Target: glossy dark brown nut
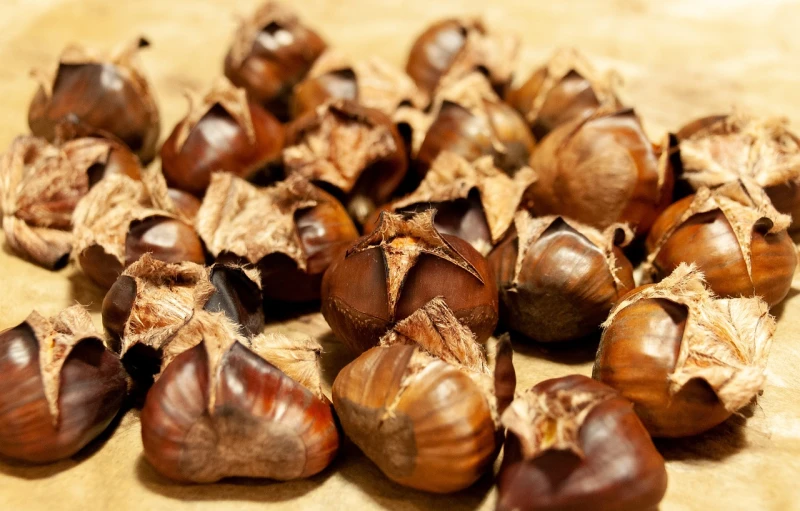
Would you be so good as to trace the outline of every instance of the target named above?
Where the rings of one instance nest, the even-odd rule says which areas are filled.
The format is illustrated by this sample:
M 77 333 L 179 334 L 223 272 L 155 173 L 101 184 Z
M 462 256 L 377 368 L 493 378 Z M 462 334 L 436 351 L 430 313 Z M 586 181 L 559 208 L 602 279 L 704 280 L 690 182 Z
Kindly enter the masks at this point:
M 628 223 L 638 236 L 648 231 L 659 213 L 668 206 L 671 200 L 674 181 L 667 141 L 658 149 L 647 138 L 638 118 L 632 110 L 622 110 L 612 114 L 602 113 L 559 126 L 546 137 L 536 149 L 530 163 L 539 178 L 531 188 L 535 213 L 563 215 L 603 230 L 615 222 Z
M 592 228 L 558 217 L 531 218 L 528 213 L 518 213 L 514 235 L 509 236 L 487 257 L 498 283 L 501 320 L 505 325 L 538 342 L 557 342 L 577 339 L 598 331 L 613 306 L 621 296 L 635 287 L 632 266 L 619 247 L 625 245 L 630 240 L 623 227 L 602 233 Z
M 244 87 L 252 99 L 283 120 L 288 120 L 289 102 L 295 85 L 302 80 L 315 61 L 325 51 L 326 43 L 317 33 L 304 25 L 295 14 L 278 2 L 267 1 L 250 17 L 243 20 L 237 31 L 224 63 L 225 76 L 238 87 Z
M 55 374 L 47 375 L 47 369 L 40 365 L 45 356 L 39 352 L 47 348 L 42 345 L 53 340 L 42 337 L 56 335 L 49 322 L 34 312 L 25 322 L 0 334 L 0 454 L 14 459 L 35 463 L 48 463 L 72 456 L 105 430 L 119 410 L 125 397 L 127 388 L 126 376 L 119 359 L 105 348 L 99 337 L 93 336 L 70 338 L 71 347 L 63 354 L 65 360 L 56 358 Z M 91 317 L 81 309 L 84 323 L 91 325 Z M 55 391 L 52 404 L 46 393 Z M 61 336 L 69 336 L 69 332 L 60 327 Z
M 552 56 L 548 64 L 536 70 L 524 84 L 508 93 L 507 102 L 528 120 L 536 140 L 540 140 L 559 125 L 590 116 L 600 108 L 623 108 L 613 86 L 613 76 L 601 76 L 588 61 L 574 49 L 560 49 Z
M 172 201 L 176 208 L 185 218 L 194 220 L 201 205 L 201 201 L 193 195 L 187 192 L 173 188 L 169 188 L 167 192 L 170 200 Z
M 516 37 L 492 32 L 488 30 L 481 19 L 473 18 L 451 18 L 435 22 L 419 35 L 412 45 L 406 67 L 406 71 L 422 90 L 431 95 L 442 81 L 456 80 L 475 70 L 486 74 L 496 92 L 503 97 L 511 81 L 517 54 L 517 45 Z
M 381 345 L 367 351 L 343 369 L 334 382 L 332 393 L 334 406 L 345 432 L 387 477 L 402 485 L 437 493 L 450 493 L 467 487 L 476 481 L 491 465 L 498 453 L 502 438 L 497 417 L 512 398 L 515 382 L 509 341 L 489 344 L 490 358 L 498 362 L 489 368 L 486 354 L 466 327 L 459 324 L 442 300 L 437 298 L 400 323 L 381 340 Z
M 602 337 L 593 372 L 594 378 L 614 388 L 634 404 L 634 408 L 651 435 L 661 437 L 681 437 L 699 434 L 721 423 L 758 393 L 764 383 L 763 373 L 775 323 L 764 302 L 756 298 L 716 299 L 703 287 L 702 277 L 685 265 L 681 265 L 671 276 L 658 284 L 640 287 L 628 294 L 612 312 Z
M 229 172 L 244 179 L 250 177 L 279 159 L 284 140 L 284 131 L 282 125 L 273 115 L 254 103 L 248 103 L 249 113 L 253 129 L 253 139 L 249 138 L 246 130 L 221 106 L 215 105 L 191 128 L 182 145 L 178 148 L 178 139 L 183 121 L 177 125 L 161 148 L 162 168 L 168 184 L 172 187 L 187 191 L 201 197 L 209 185 L 212 172 L 220 171 Z
M 255 336 L 263 331 L 265 322 L 263 307 L 263 300 L 260 286 L 249 277 L 241 267 L 221 264 L 216 264 L 211 267 L 209 278 L 215 289 L 204 306 L 205 310 L 213 312 L 223 312 L 226 316 L 240 327 L 240 332 L 247 337 Z
M 291 104 L 291 118 L 297 118 L 313 111 L 319 106 L 328 101 L 337 99 L 358 101 L 358 87 L 354 72 L 348 69 L 326 73 L 318 77 L 305 79 L 294 88 Z
M 81 48 L 69 47 L 62 56 L 56 73 L 52 81 L 41 79 L 41 84 L 29 107 L 28 120 L 32 132 L 51 141 L 55 139 L 57 125 L 65 120 L 73 118 L 92 127 L 112 134 L 124 143 L 146 164 L 154 158 L 160 129 L 159 115 L 148 84 L 135 61 L 135 55 L 138 49 L 150 45 L 143 39 L 139 39 L 108 59 L 100 59 Z
M 206 343 L 201 343 L 177 356 L 166 368 L 148 394 L 141 416 L 144 457 L 159 473 L 176 481 L 206 483 L 234 476 L 254 477 L 286 480 L 309 477 L 323 470 L 333 459 L 338 449 L 339 439 L 330 404 L 240 343 L 235 342 L 225 351 L 213 355 L 222 357 L 217 361 L 208 354 Z
M 667 475 L 663 459 L 656 449 L 648 433 L 634 412 L 631 403 L 607 386 L 584 376 L 573 375 L 541 382 L 518 398 L 503 416 L 503 422 L 509 429 L 505 445 L 503 461 L 498 477 L 498 511 L 519 510 L 566 511 L 585 510 L 608 511 L 638 511 L 655 509 L 665 494 L 667 487 Z M 543 445 L 541 429 L 548 421 L 551 425 L 559 423 L 565 426 L 554 445 Z M 548 403 L 546 407 L 539 407 L 537 401 Z
M 780 216 L 769 206 L 771 213 L 764 209 L 764 217 L 757 221 L 759 206 L 751 198 L 742 203 L 723 203 L 731 191 L 740 190 L 734 183 L 711 192 L 707 189 L 674 203 L 659 217 L 647 239 L 647 247 L 651 254 L 648 260 L 652 265 L 653 275 L 662 279 L 683 262 L 695 264 L 703 273 L 710 288 L 720 297 L 760 296 L 771 306 L 781 302 L 790 291 L 797 262 L 797 250 L 787 231 L 788 219 L 784 217 L 782 226 Z M 749 235 L 749 247 L 747 240 L 741 235 Z
M 433 226 L 432 211 L 405 217 L 385 212 L 378 227 L 370 234 L 361 238 L 346 252 L 342 252 L 325 273 L 322 284 L 322 313 L 337 338 L 355 353 L 360 353 L 375 345 L 379 338 L 398 321 L 407 317 L 433 298 L 440 295 L 454 312 L 457 318 L 474 332 L 479 342 L 485 341 L 492 333 L 497 322 L 498 299 L 496 286 L 488 264 L 484 258 L 466 242 L 456 237 L 439 234 Z

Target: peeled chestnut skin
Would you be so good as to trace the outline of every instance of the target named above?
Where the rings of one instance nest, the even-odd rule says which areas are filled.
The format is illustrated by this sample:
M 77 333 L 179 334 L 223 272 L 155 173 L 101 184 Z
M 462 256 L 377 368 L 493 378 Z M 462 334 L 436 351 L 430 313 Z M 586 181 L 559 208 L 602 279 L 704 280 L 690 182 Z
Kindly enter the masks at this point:
M 354 72 L 349 69 L 343 69 L 330 72 L 314 78 L 307 78 L 298 84 L 294 89 L 291 101 L 291 117 L 294 119 L 314 110 L 327 101 L 335 99 L 358 100 L 358 86 Z
M 375 345 L 380 337 L 392 326 L 388 304 L 385 261 L 378 247 L 347 256 L 342 251 L 324 275 L 322 285 L 322 313 L 335 335 L 355 353 L 360 353 Z M 474 266 L 483 278 L 483 283 L 465 270 L 448 261 L 424 253 L 408 274 L 397 304 L 394 321 L 401 321 L 436 296 L 442 296 L 457 318 L 472 330 L 479 342 L 486 340 L 493 332 L 497 322 L 498 307 L 497 288 L 487 262 L 468 242 L 443 233 L 441 237 Z
M 176 143 L 181 124 L 176 127 L 161 148 L 162 168 L 169 186 L 186 191 L 201 197 L 209 185 L 212 172 L 221 171 L 229 172 L 239 177 L 247 178 L 256 173 L 262 168 L 278 160 L 284 143 L 284 130 L 279 121 L 271 114 L 256 104 L 251 102 L 249 108 L 255 134 L 255 143 L 251 143 L 245 130 L 219 105 L 214 106 L 190 131 L 180 150 Z
M 526 510 L 559 511 L 564 510 L 627 511 L 654 510 L 666 492 L 667 478 L 664 462 L 628 401 L 620 397 L 613 397 L 595 406 L 588 414 L 579 431 L 579 442 L 584 454 L 582 459 L 570 451 L 550 450 L 531 460 L 524 460 L 519 439 L 512 433 L 507 434 L 502 465 L 498 475 L 498 511 Z M 584 376 L 573 375 L 544 381 L 533 388 L 540 392 L 586 392 L 610 390 L 603 385 Z
M 476 481 L 491 466 L 503 437 L 498 438 L 486 398 L 467 374 L 442 362 L 427 372 L 425 378 L 418 378 L 402 393 L 398 393 L 407 366 L 415 348 L 409 345 L 396 345 L 388 348 L 376 347 L 366 352 L 340 372 L 333 385 L 332 398 L 344 431 L 358 446 L 390 479 L 412 488 L 438 493 L 450 493 L 467 487 Z M 397 404 L 391 415 L 386 416 L 386 408 Z
M 358 231 L 342 205 L 332 197 L 325 201 L 321 201 L 314 207 L 297 211 L 295 215 L 295 224 L 301 244 L 307 258 L 305 272 L 298 268 L 295 262 L 283 254 L 272 254 L 262 259 L 258 266 L 261 273 L 264 298 L 270 300 L 296 302 L 307 302 L 319 299 L 322 279 L 325 272 L 339 252 L 346 250 L 353 241 L 358 238 Z
M 608 267 L 607 259 L 600 249 L 562 220 L 557 219 L 526 252 L 516 286 L 513 282 L 519 247 L 518 236 L 508 236 L 488 257 L 498 283 L 501 321 L 513 329 L 538 342 L 556 342 L 577 339 L 598 331 L 601 324 L 621 295 L 635 287 L 632 265 L 619 248 L 614 248 L 617 277 L 622 281 L 622 289 L 618 291 Z
M 771 307 L 783 300 L 789 292 L 797 263 L 796 249 L 791 238 L 787 232 L 770 233 L 755 226 L 750 244 L 752 277 L 749 275 L 742 250 L 729 222 L 720 209 L 693 216 L 674 231 L 659 251 L 653 263 L 660 276 L 667 276 L 682 262 L 695 263 L 704 274 L 709 287 L 720 297 L 761 296 Z M 671 205 L 656 221 L 647 242 L 649 249 L 676 223 L 690 206 L 694 196 L 689 196 Z
M 416 82 L 417 86 L 430 94 L 435 90 L 441 78 L 450 67 L 455 57 L 464 45 L 466 41 L 467 31 L 457 19 L 447 19 L 438 22 L 427 28 L 415 41 L 411 49 L 406 67 L 407 74 Z
M 113 64 L 61 64 L 53 87 L 52 96 L 48 99 L 41 88 L 36 94 L 30 106 L 28 120 L 32 133 L 54 141 L 56 124 L 69 117 L 75 117 L 81 122 L 114 135 L 127 145 L 146 165 L 154 158 L 160 127 L 158 123 L 154 123 L 140 96 Z
M 126 238 L 126 268 L 146 253 L 151 253 L 155 259 L 175 263 L 186 261 L 205 264 L 205 255 L 202 243 L 193 228 L 180 220 L 157 216 L 138 221 L 132 222 Z M 104 289 L 110 288 L 122 272 L 124 268 L 115 257 L 108 254 L 98 245 L 93 245 L 79 253 L 79 261 L 84 273 Z
M 731 415 L 707 383 L 699 379 L 690 380 L 678 393 L 671 395 L 669 388 L 669 376 L 676 366 L 688 314 L 686 307 L 664 299 L 643 299 L 626 307 L 618 313 L 603 334 L 593 370 L 593 378 L 614 388 L 634 404 L 634 409 L 651 435 L 655 437 L 681 437 L 699 434 L 723 422 Z
M 330 406 L 261 358 L 237 344 L 228 355 L 220 373 L 213 413 L 209 413 L 209 359 L 202 345 L 187 350 L 171 362 L 150 390 L 141 415 L 142 437 L 145 458 L 159 473 L 176 481 L 204 483 L 217 481 L 226 477 L 264 477 L 281 480 L 308 477 L 319 472 L 330 463 L 338 447 L 338 436 Z M 317 438 L 321 445 L 313 454 L 307 452 L 301 439 L 305 436 Z
M 55 426 L 45 396 L 39 362 L 39 343 L 30 327 L 23 324 L 0 334 L 0 455 L 32 463 L 49 463 L 72 456 L 105 430 L 117 413 L 124 400 L 127 386 L 124 371 L 118 358 L 108 351 L 99 340 L 87 340 L 80 343 L 69 355 L 61 371 L 60 393 L 58 398 L 59 420 Z
M 225 76 L 235 85 L 246 89 L 250 97 L 283 121 L 289 121 L 289 102 L 295 85 L 303 79 L 317 58 L 323 53 L 327 46 L 323 39 L 314 31 L 306 27 L 291 30 L 287 38 L 287 29 L 275 21 L 262 28 L 248 55 L 240 66 L 236 67 L 230 53 L 226 56 L 224 67 Z

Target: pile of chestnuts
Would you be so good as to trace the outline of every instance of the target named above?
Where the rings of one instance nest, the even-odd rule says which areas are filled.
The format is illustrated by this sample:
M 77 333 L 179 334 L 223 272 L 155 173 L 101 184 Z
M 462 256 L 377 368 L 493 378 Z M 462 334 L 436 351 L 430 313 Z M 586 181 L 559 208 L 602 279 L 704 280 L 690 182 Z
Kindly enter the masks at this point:
M 151 86 L 136 54 L 150 44 L 140 38 L 108 54 L 72 45 L 64 50 L 53 72 L 36 71 L 39 86 L 29 108 L 30 134 L 20 134 L 0 159 L 0 209 L 7 246 L 18 255 L 52 271 L 73 262 L 105 294 L 100 334 L 84 306 L 75 305 L 48 319 L 33 311 L 19 325 L 0 333 L 0 456 L 30 463 L 49 463 L 72 456 L 94 440 L 123 409 L 140 406 L 144 457 L 156 472 L 176 482 L 212 483 L 231 476 L 288 480 L 313 476 L 331 465 L 345 434 L 392 482 L 436 494 L 457 492 L 483 478 L 503 450 L 499 472 L 497 510 L 634 510 L 656 508 L 667 490 L 667 469 L 652 437 L 689 437 L 710 430 L 756 399 L 764 387 L 766 363 L 776 323 L 769 311 L 788 295 L 799 257 L 789 232 L 800 211 L 800 143 L 783 120 L 754 118 L 742 112 L 701 118 L 652 142 L 636 112 L 623 102 L 614 72 L 601 74 L 577 50 L 560 50 L 525 82 L 514 80 L 520 40 L 475 18 L 447 18 L 428 27 L 412 44 L 405 71 L 378 60 L 354 60 L 335 49 L 286 6 L 269 1 L 240 24 L 216 81 L 204 92 L 188 91 L 189 109 L 158 149 L 160 117 Z M 517 392 L 511 338 L 515 342 L 570 346 L 598 346 L 592 377 L 568 373 Z M 317 308 L 353 359 L 326 385 L 321 369 L 322 349 L 316 340 L 263 332 L 280 308 Z

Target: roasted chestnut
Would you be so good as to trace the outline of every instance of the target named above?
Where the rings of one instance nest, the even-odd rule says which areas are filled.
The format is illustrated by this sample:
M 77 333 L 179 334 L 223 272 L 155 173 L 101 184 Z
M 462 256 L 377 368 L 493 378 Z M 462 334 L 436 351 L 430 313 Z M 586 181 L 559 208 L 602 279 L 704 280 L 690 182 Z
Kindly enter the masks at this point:
M 502 323 L 536 341 L 543 342 L 557 342 L 577 339 L 597 332 L 613 306 L 621 296 L 635 287 L 632 265 L 621 250 L 632 238 L 632 233 L 622 224 L 613 225 L 603 232 L 570 219 L 558 216 L 533 217 L 523 210 L 514 217 L 514 231 L 487 258 L 496 278 L 500 295 L 500 314 Z
M 162 169 L 168 185 L 199 196 L 203 195 L 210 182 L 212 172 L 221 171 L 228 172 L 247 179 L 261 171 L 269 173 L 265 168 L 278 165 L 284 141 L 284 128 L 277 119 L 257 104 L 248 101 L 244 89 L 237 89 L 225 80 L 220 80 L 201 98 L 190 99 L 190 111 L 176 126 L 161 148 Z
M 655 509 L 665 494 L 667 486 L 667 475 L 664 462 L 630 403 L 611 388 L 584 376 L 572 375 L 541 382 L 517 397 L 501 416 L 502 423 L 508 430 L 502 465 L 498 477 L 498 511 L 526 510 L 569 511 L 583 510 L 604 511 L 637 511 Z
M 498 306 L 497 289 L 488 263 L 469 243 L 453 236 L 439 233 L 433 225 L 434 212 L 430 210 L 420 213 L 408 214 L 382 213 L 378 225 L 373 232 L 361 238 L 345 252 L 340 253 L 324 275 L 322 283 L 322 313 L 336 337 L 354 353 L 360 353 L 372 347 L 386 331 L 435 297 L 442 297 L 458 319 L 474 332 L 478 342 L 483 342 L 491 335 L 497 322 Z
M 469 329 L 459 322 L 442 298 L 436 298 L 399 323 L 380 340 L 380 345 L 364 353 L 340 372 L 333 385 L 333 403 L 345 433 L 390 479 L 404 486 L 437 493 L 449 493 L 468 487 L 490 468 L 503 440 L 497 417 L 512 399 L 515 383 L 509 340 L 490 342 L 486 353 Z
M 358 237 L 358 232 L 343 206 L 335 198 L 296 175 L 267 188 L 259 188 L 228 174 L 215 174 L 199 212 L 197 222 L 198 230 L 208 249 L 217 259 L 233 258 L 258 267 L 261 272 L 261 285 L 266 299 L 299 302 L 319 299 L 322 276 L 336 255 Z
M 54 141 L 56 136 L 56 127 L 65 120 L 74 119 L 100 130 L 113 134 L 123 142 L 146 164 L 154 158 L 160 130 L 159 113 L 150 87 L 139 66 L 137 54 L 140 49 L 149 46 L 148 40 L 137 38 L 108 56 L 96 51 L 73 45 L 68 47 L 62 52 L 56 72 L 52 75 L 38 70 L 33 73 L 40 85 L 32 101 L 28 114 L 28 122 L 33 134 Z
M 594 378 L 614 388 L 633 403 L 636 412 L 651 435 L 659 437 L 681 437 L 699 434 L 725 421 L 730 415 L 746 405 L 762 390 L 766 379 L 764 372 L 776 322 L 769 314 L 767 304 L 759 298 L 717 299 L 705 286 L 702 275 L 692 265 L 682 264 L 662 282 L 637 288 L 624 297 L 612 311 L 606 323 L 593 371 Z
M 267 1 L 248 18 L 243 19 L 234 36 L 233 42 L 224 62 L 225 76 L 238 87 L 245 88 L 251 98 L 284 121 L 288 119 L 289 100 L 295 85 L 302 80 L 314 62 L 325 50 L 326 44 L 317 33 L 304 25 L 293 11 L 279 2 Z
M 702 187 L 698 192 L 671 205 L 657 220 L 647 239 L 648 258 L 644 269 L 650 278 L 659 279 L 669 274 L 681 263 L 693 263 L 702 271 L 711 290 L 722 297 L 761 296 L 771 307 L 783 300 L 790 290 L 797 262 L 797 250 L 787 231 L 791 221 L 789 216 L 779 214 L 772 206 L 765 192 L 755 185 L 746 185 L 742 182 L 733 182 L 712 190 Z
M 18 460 L 35 463 L 47 463 L 67 458 L 76 453 L 106 429 L 120 409 L 127 392 L 127 376 L 118 358 L 106 349 L 87 311 L 81 306 L 75 305 L 48 319 L 34 311 L 19 325 L 0 333 L 0 454 Z

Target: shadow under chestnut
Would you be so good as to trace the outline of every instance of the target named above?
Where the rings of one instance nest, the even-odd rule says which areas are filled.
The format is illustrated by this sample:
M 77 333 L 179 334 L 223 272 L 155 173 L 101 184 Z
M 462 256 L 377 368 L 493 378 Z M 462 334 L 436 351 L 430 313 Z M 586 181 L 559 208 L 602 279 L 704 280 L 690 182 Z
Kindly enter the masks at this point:
M 537 342 L 517 332 L 509 331 L 514 352 L 530 357 L 568 365 L 579 365 L 594 361 L 599 345 L 601 333 L 599 330 L 592 334 L 581 338 L 569 341 L 546 343 Z

